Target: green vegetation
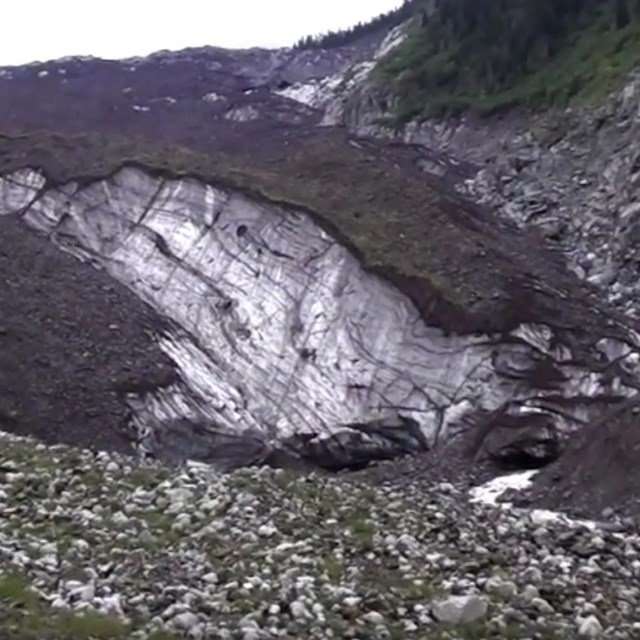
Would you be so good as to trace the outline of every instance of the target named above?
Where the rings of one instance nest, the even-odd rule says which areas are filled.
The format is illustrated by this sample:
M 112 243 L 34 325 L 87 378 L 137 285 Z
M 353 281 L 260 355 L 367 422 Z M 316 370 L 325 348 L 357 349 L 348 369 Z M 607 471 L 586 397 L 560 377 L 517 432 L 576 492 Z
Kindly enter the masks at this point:
M 564 105 L 603 97 L 632 69 L 640 63 L 640 1 L 632 0 L 487 0 L 442 0 L 434 5 L 432 13 L 411 25 L 408 39 L 382 62 L 378 70 L 379 80 L 392 84 L 399 98 L 398 121 L 419 117 L 449 115 L 466 110 L 487 113 L 517 106 L 536 108 Z
M 324 49 L 351 45 L 355 40 L 392 29 L 413 16 L 419 2 L 415 0 L 405 0 L 400 7 L 382 14 L 365 23 L 361 22 L 350 28 L 315 36 L 310 35 L 303 38 L 296 43 L 295 48 L 300 49 L 325 48 Z
M 28 579 L 20 573 L 3 573 L 0 569 L 0 620 L 3 630 L 9 637 L 21 640 L 86 640 L 90 638 L 94 640 L 116 640 L 129 638 L 129 627 L 117 618 L 92 612 L 73 613 L 69 612 L 55 612 L 30 589 Z

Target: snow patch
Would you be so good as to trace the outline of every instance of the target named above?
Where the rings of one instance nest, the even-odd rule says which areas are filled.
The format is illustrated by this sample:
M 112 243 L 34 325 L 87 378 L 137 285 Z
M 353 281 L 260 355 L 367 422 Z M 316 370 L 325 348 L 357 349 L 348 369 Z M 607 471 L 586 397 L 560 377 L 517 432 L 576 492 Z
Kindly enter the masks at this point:
M 384 40 L 374 55 L 374 60 L 377 61 L 384 57 L 401 44 L 403 43 L 407 36 L 405 25 L 400 25 L 392 30 L 390 32 Z
M 202 96 L 201 100 L 205 102 L 212 103 L 220 102 L 225 100 L 224 96 L 219 95 L 215 92 L 211 92 Z
M 323 108 L 332 102 L 341 101 L 365 82 L 375 67 L 377 62 L 402 43 L 406 39 L 405 25 L 400 25 L 391 31 L 374 54 L 372 59 L 359 62 L 352 65 L 342 72 L 317 80 L 305 83 L 298 83 L 273 93 L 315 108 Z M 334 124 L 328 121 L 324 124 Z
M 489 505 L 498 505 L 498 500 L 508 489 L 519 490 L 524 490 L 531 486 L 534 477 L 538 471 L 526 471 L 518 473 L 497 477 L 483 485 L 473 488 L 470 493 L 472 501 Z
M 499 498 L 508 490 L 522 491 L 529 488 L 532 484 L 534 477 L 540 472 L 536 470 L 530 470 L 498 477 L 484 484 L 471 489 L 469 493 L 472 502 L 498 507 L 505 510 L 513 509 L 513 503 L 507 502 L 498 502 Z M 527 514 L 532 523 L 536 525 L 555 524 L 560 524 L 571 527 L 586 527 L 595 530 L 599 525 L 594 521 L 571 518 L 564 514 L 548 510 L 532 509 Z

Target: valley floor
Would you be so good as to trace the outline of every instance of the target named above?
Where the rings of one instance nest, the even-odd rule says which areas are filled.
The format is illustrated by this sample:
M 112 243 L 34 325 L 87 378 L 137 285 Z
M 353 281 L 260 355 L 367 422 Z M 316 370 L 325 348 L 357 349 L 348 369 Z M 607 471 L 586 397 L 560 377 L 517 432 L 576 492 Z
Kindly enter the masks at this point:
M 190 464 L 180 469 L 137 465 L 115 454 L 95 454 L 59 445 L 50 447 L 4 434 L 0 444 L 0 637 L 11 639 L 149 638 L 167 640 L 178 637 L 227 639 L 312 638 L 636 638 L 640 632 L 640 534 L 616 533 L 582 524 L 550 520 L 537 513 L 472 503 L 466 487 L 441 482 L 415 487 L 374 486 L 364 478 L 330 477 L 264 469 L 221 474 L 207 466 Z

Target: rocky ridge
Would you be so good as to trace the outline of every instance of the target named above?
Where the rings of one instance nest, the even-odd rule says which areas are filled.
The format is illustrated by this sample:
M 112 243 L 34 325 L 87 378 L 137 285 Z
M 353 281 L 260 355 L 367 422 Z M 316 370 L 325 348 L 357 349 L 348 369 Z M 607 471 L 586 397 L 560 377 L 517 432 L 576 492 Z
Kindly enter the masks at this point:
M 371 64 L 359 63 L 351 69 L 333 76 L 331 82 L 316 80 L 287 89 L 287 96 L 322 109 L 322 124 L 345 126 L 355 134 L 397 140 L 439 150 L 443 159 L 420 163 L 424 171 L 450 175 L 457 180 L 457 190 L 480 202 L 496 208 L 504 218 L 537 230 L 567 256 L 570 265 L 579 276 L 602 288 L 612 302 L 628 313 L 635 315 L 638 292 L 636 282 L 638 256 L 635 247 L 639 171 L 637 132 L 640 121 L 640 80 L 636 72 L 601 105 L 580 107 L 530 114 L 519 112 L 484 118 L 468 115 L 437 121 L 413 122 L 395 129 L 383 123 L 392 118 L 394 101 L 372 74 L 376 58 L 374 54 Z M 457 177 L 446 169 L 452 163 L 462 167 Z M 390 42 L 399 41 L 402 31 L 401 26 Z

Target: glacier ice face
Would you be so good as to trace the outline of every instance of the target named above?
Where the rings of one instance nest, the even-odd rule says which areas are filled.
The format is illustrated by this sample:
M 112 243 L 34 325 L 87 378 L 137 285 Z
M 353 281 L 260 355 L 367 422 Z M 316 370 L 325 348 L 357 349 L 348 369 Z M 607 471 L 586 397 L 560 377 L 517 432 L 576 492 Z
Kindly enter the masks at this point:
M 159 455 L 215 460 L 236 435 L 247 459 L 260 461 L 282 446 L 306 452 L 326 467 L 423 450 L 464 430 L 468 416 L 509 405 L 518 416 L 553 396 L 583 397 L 611 394 L 613 384 L 594 372 L 571 368 L 568 349 L 555 346 L 547 327 L 521 326 L 508 340 L 494 336 L 446 335 L 440 328 L 429 326 L 405 294 L 383 279 L 364 270 L 352 254 L 317 225 L 308 214 L 188 178 L 164 179 L 134 167 L 125 167 L 106 179 L 46 186 L 43 176 L 28 169 L 0 179 L 0 214 L 21 213 L 29 226 L 46 234 L 61 247 L 101 267 L 172 321 L 173 330 L 158 338 L 164 351 L 177 363 L 182 381 L 170 388 L 130 397 L 143 448 Z M 560 390 L 532 389 L 525 373 L 544 355 L 567 373 L 567 381 Z

